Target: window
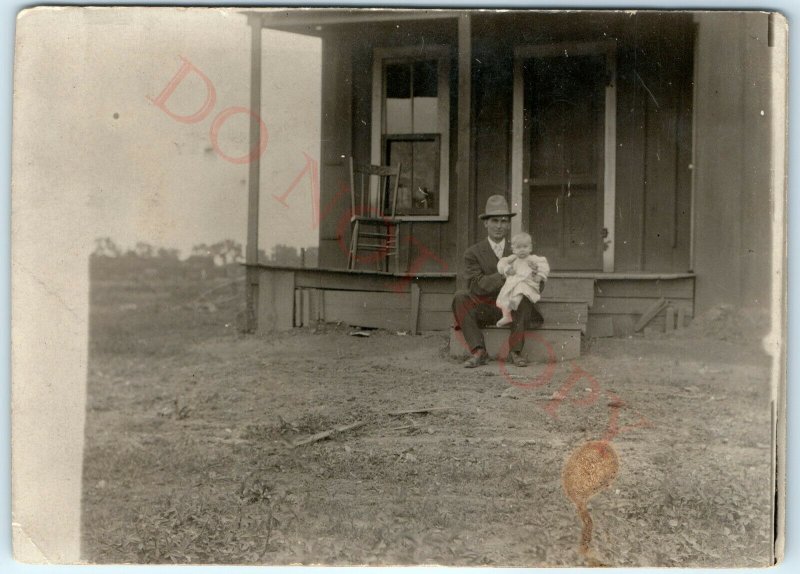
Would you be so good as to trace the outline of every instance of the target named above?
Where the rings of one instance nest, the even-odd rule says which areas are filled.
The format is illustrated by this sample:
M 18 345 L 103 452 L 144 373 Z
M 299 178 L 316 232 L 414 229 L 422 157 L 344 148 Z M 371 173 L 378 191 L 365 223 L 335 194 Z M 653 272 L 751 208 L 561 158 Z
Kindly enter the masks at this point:
M 449 48 L 442 46 L 427 46 L 390 49 L 376 49 L 373 71 L 372 163 L 402 164 L 398 193 L 397 214 L 404 218 L 419 220 L 448 220 L 449 164 L 449 126 L 450 122 L 449 103 Z
M 400 164 L 402 168 L 398 188 L 397 215 L 403 216 L 410 215 L 415 216 L 420 215 L 439 216 L 440 196 L 440 136 L 436 134 L 410 134 L 408 135 L 389 135 L 385 137 L 385 148 L 384 155 L 386 163 L 392 165 Z

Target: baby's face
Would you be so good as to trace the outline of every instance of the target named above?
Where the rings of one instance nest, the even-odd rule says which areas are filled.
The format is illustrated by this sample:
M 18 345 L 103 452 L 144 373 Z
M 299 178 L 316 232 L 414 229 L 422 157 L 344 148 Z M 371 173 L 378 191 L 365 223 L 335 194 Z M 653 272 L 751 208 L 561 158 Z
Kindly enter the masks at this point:
M 531 242 L 523 241 L 512 245 L 512 250 L 514 254 L 521 258 L 524 258 L 530 255 L 532 251 L 532 246 Z

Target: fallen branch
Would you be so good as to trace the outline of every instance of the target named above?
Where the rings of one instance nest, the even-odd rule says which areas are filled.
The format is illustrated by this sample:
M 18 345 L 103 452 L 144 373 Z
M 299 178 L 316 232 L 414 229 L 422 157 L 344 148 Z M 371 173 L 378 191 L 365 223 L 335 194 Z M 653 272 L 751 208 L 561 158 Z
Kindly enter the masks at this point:
M 326 431 L 320 432 L 292 444 L 292 448 L 294 448 L 319 441 L 327 438 L 335 434 L 344 432 L 358 428 L 367 424 L 367 421 L 358 421 L 358 422 L 347 425 L 335 427 Z
M 430 407 L 426 408 L 422 408 L 397 411 L 386 413 L 392 416 L 397 416 L 409 414 L 418 414 L 425 413 L 442 410 L 448 410 L 452 407 Z
M 360 421 L 347 425 L 340 426 L 324 431 L 315 434 L 291 444 L 291 449 L 323 440 L 337 433 L 343 433 L 366 425 L 368 421 Z M 398 416 L 410 414 L 419 414 L 442 410 L 448 410 L 452 407 L 427 407 L 397 411 L 386 413 L 390 416 Z M 390 430 L 399 430 L 409 428 L 418 428 L 414 425 L 404 427 L 400 427 Z

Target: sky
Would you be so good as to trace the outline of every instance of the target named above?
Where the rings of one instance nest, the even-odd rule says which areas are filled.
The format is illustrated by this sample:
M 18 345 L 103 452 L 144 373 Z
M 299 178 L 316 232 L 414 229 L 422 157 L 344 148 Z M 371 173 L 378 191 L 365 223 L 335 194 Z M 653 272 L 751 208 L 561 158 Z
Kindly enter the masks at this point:
M 22 118 L 21 127 L 37 130 L 36 164 L 40 166 L 40 183 L 68 191 L 88 190 L 89 221 L 80 222 L 96 237 L 108 236 L 125 249 L 139 241 L 178 249 L 187 257 L 193 245 L 230 238 L 245 244 L 249 165 L 227 160 L 248 155 L 250 79 L 250 29 L 244 16 L 235 10 L 197 9 L 91 8 L 64 13 L 51 9 L 29 11 L 18 24 L 20 39 L 14 73 L 22 69 L 35 80 L 26 84 L 25 109 L 14 118 Z M 282 195 L 307 164 L 306 156 L 319 159 L 321 42 L 316 38 L 265 29 L 262 38 L 262 106 L 259 115 L 267 131 L 267 145 L 261 156 L 261 203 L 259 247 L 268 251 L 277 243 L 301 247 L 317 245 L 317 232 L 313 224 L 310 179 L 305 177 L 282 205 L 272 195 Z M 217 97 L 212 108 L 192 122 L 173 118 L 163 108 L 178 116 L 191 116 L 203 108 L 210 86 Z M 189 72 L 179 82 L 177 74 L 182 69 Z M 175 91 L 163 92 L 173 80 Z M 211 137 L 216 119 L 216 142 Z M 155 103 L 165 93 L 160 106 Z

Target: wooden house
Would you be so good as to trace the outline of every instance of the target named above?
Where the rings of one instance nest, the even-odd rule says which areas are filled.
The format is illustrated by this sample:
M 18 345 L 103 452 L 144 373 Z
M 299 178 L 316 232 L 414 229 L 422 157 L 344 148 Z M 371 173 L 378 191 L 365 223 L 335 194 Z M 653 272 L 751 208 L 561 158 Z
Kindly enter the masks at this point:
M 548 256 L 553 270 L 542 306 L 550 330 L 601 336 L 628 334 L 645 313 L 658 310 L 652 324 L 672 327 L 721 302 L 743 307 L 770 305 L 773 245 L 775 169 L 782 157 L 776 150 L 776 113 L 780 117 L 781 76 L 774 73 L 785 65 L 773 53 L 773 18 L 761 12 L 326 10 L 248 12 L 252 35 L 252 109 L 260 109 L 261 27 L 319 36 L 322 40 L 322 145 L 319 166 L 320 209 L 319 268 L 291 269 L 257 264 L 259 182 L 257 161 L 251 164 L 248 248 L 248 300 L 253 326 L 260 330 L 285 329 L 322 319 L 396 330 L 446 330 L 452 325 L 450 306 L 464 249 L 484 236 L 478 217 L 489 195 L 504 194 L 518 213 L 511 231 L 530 230 L 537 253 Z M 399 196 L 403 235 L 399 272 L 381 272 L 368 265 L 347 270 L 349 157 L 364 163 L 403 163 L 406 193 Z M 257 148 L 258 125 L 250 133 Z

